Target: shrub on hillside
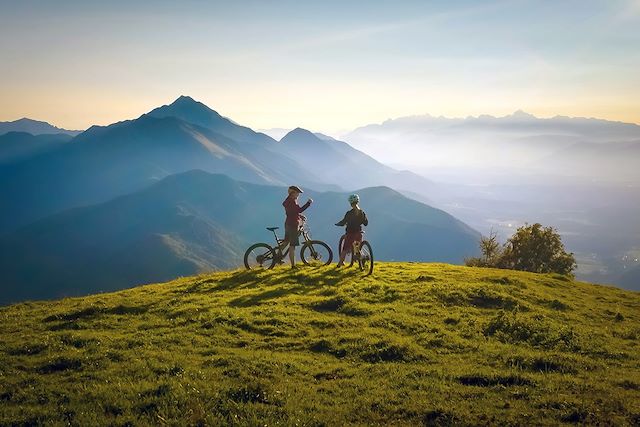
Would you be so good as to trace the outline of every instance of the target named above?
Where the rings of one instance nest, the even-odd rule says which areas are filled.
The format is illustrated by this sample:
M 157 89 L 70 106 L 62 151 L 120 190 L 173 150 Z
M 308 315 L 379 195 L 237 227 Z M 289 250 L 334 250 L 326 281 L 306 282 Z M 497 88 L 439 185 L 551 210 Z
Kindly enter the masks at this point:
M 467 266 L 480 267 L 497 267 L 503 254 L 503 250 L 497 239 L 497 233 L 491 229 L 489 236 L 481 236 L 479 244 L 482 255 L 481 257 L 466 258 L 465 262 Z
M 492 231 L 488 237 L 483 236 L 480 241 L 481 257 L 470 258 L 465 261 L 468 266 L 501 268 L 534 272 L 539 273 L 549 273 L 570 274 L 576 267 L 576 262 L 573 253 L 567 253 L 558 233 L 553 227 L 543 227 L 540 223 L 530 225 L 526 224 L 518 228 L 512 237 L 502 246 L 498 242 L 496 233 Z

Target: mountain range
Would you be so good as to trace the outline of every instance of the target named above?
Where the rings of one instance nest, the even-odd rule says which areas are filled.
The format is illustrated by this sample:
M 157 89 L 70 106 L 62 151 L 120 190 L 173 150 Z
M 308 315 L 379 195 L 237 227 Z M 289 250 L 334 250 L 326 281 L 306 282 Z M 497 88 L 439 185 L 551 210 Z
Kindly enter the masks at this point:
M 4 271 L 8 290 L 3 301 L 88 293 L 97 290 L 110 290 L 208 270 L 239 267 L 245 248 L 256 240 L 270 239 L 263 227 L 282 224 L 282 203 L 288 185 L 295 183 L 316 199 L 310 218 L 314 235 L 335 246 L 340 232 L 333 224 L 347 211 L 347 191 L 359 191 L 373 222 L 367 235 L 378 243 L 375 253 L 382 259 L 459 262 L 475 253 L 479 233 L 444 212 L 408 198 L 397 192 L 428 191 L 435 184 L 418 174 L 392 169 L 337 139 L 296 128 L 279 141 L 241 125 L 189 97 L 183 96 L 134 119 L 105 126 L 93 126 L 75 137 L 43 135 L 13 132 L 0 136 L 0 154 L 9 160 L 0 165 L 0 249 L 0 266 Z M 93 277 L 91 287 L 86 286 L 88 276 Z
M 69 130 L 56 127 L 46 122 L 26 118 L 22 118 L 14 121 L 0 122 L 0 135 L 10 132 L 25 132 L 33 135 L 50 134 L 66 134 L 72 136 L 77 135 L 83 131 L 77 130 Z
M 0 214 L 0 235 L 51 214 L 73 207 L 102 202 L 140 189 L 169 175 L 195 169 L 225 174 L 235 179 L 262 184 L 282 185 L 294 183 L 319 190 L 353 189 L 366 186 L 388 185 L 401 190 L 424 189 L 432 185 L 427 179 L 412 173 L 395 171 L 339 141 L 319 138 L 300 129 L 292 132 L 280 142 L 237 124 L 191 98 L 182 96 L 173 103 L 158 108 L 136 119 L 105 126 L 94 126 L 57 149 L 29 157 L 0 169 L 0 180 L 8 183 L 0 189 L 0 203 L 6 207 Z
M 298 128 L 286 132 L 279 140 L 241 125 L 189 97 L 184 96 L 133 119 L 106 126 L 94 126 L 74 137 L 63 133 L 36 135 L 13 131 L 0 136 L 0 238 L 4 245 L 2 260 L 16 287 L 32 282 L 36 289 L 46 279 L 60 284 L 64 292 L 82 293 L 82 285 L 77 285 L 87 270 L 101 270 L 105 281 L 92 281 L 103 290 L 142 282 L 169 279 L 177 275 L 237 266 L 239 251 L 262 236 L 263 223 L 247 219 L 248 230 L 219 221 L 223 211 L 212 210 L 201 198 L 188 204 L 201 207 L 194 212 L 165 190 L 160 202 L 144 192 L 156 186 L 168 189 L 167 179 L 177 174 L 185 188 L 201 186 L 216 195 L 213 182 L 189 175 L 194 170 L 226 176 L 243 191 L 256 184 L 273 198 L 262 201 L 260 190 L 255 194 L 264 210 L 259 216 L 276 225 L 281 221 L 280 199 L 285 187 L 295 182 L 321 201 L 312 209 L 322 221 L 314 222 L 313 232 L 332 243 L 337 233 L 327 218 L 343 214 L 345 192 L 358 191 L 371 196 L 378 225 L 368 232 L 377 241 L 376 254 L 386 260 L 435 260 L 459 262 L 474 251 L 478 234 L 457 220 L 439 227 L 421 218 L 439 217 L 425 213 L 431 205 L 444 209 L 484 233 L 497 226 L 504 240 L 515 224 L 538 221 L 559 228 L 571 251 L 578 252 L 580 278 L 608 282 L 621 278 L 616 258 L 636 247 L 635 217 L 634 186 L 594 186 L 591 181 L 566 181 L 554 175 L 531 175 L 549 178 L 542 184 L 528 182 L 526 162 L 537 156 L 552 169 L 597 169 L 603 161 L 617 161 L 619 170 L 631 169 L 638 156 L 637 126 L 591 119 L 539 119 L 521 111 L 503 118 L 486 116 L 464 119 L 424 117 L 403 118 L 356 130 L 346 138 L 368 135 L 368 142 L 360 144 L 362 150 L 330 136 Z M 498 158 L 502 168 L 496 185 L 479 186 L 475 168 L 464 184 L 433 182 L 418 173 L 437 174 L 438 168 L 425 166 L 438 160 L 462 181 L 470 170 L 452 167 L 456 157 L 437 160 L 441 149 L 454 150 L 465 147 L 464 157 L 478 167 L 488 155 Z M 141 207 L 121 217 L 123 230 L 133 230 L 130 239 L 110 223 L 110 215 L 99 215 L 72 240 L 54 229 L 71 230 L 84 221 L 78 212 L 110 210 L 112 217 L 129 210 L 122 200 L 136 196 L 151 206 L 162 206 L 157 213 L 146 213 Z M 371 156 L 380 145 L 393 155 L 411 155 L 413 173 L 393 168 Z M 141 215 L 156 219 L 147 230 L 129 219 Z M 395 198 L 401 194 L 423 203 L 402 201 L 402 209 L 395 208 Z M 117 240 L 103 239 L 97 230 L 120 236 Z M 124 261 L 119 258 L 121 253 L 136 253 Z M 102 243 L 86 247 L 83 239 Z M 407 244 L 390 244 L 396 241 L 399 235 Z M 54 247 L 66 248 L 53 255 Z M 616 212 L 610 206 L 625 206 Z M 38 240 L 49 235 L 50 241 Z
M 630 154 L 635 160 L 640 152 L 640 125 L 609 121 L 600 119 L 557 116 L 550 118 L 538 118 L 521 110 L 504 117 L 483 116 L 462 118 L 435 117 L 428 115 L 404 117 L 358 128 L 342 136 L 348 143 L 376 158 L 386 158 L 388 163 L 420 171 L 448 168 L 469 168 L 490 171 L 510 171 L 571 176 L 585 176 L 593 178 L 620 181 L 637 181 L 640 177 L 640 169 L 628 160 Z
M 281 203 L 287 194 L 286 187 L 266 186 L 237 181 L 223 175 L 214 175 L 199 170 L 170 176 L 144 189 L 101 204 L 69 210 L 34 223 L 0 239 L 0 268 L 3 272 L 3 290 L 0 303 L 37 298 L 48 298 L 120 289 L 136 284 L 153 282 L 207 271 L 240 267 L 245 249 L 253 242 L 262 241 L 273 244 L 272 234 L 266 230 L 267 226 L 282 226 L 283 214 Z M 478 233 L 446 213 L 410 199 L 387 187 L 373 187 L 359 190 L 363 206 L 371 220 L 366 236 L 374 246 L 375 256 L 386 260 L 460 262 L 477 252 Z M 324 240 L 335 249 L 343 230 L 333 225 L 348 210 L 347 193 L 306 190 L 304 195 L 313 196 L 314 202 L 306 212 L 313 237 Z

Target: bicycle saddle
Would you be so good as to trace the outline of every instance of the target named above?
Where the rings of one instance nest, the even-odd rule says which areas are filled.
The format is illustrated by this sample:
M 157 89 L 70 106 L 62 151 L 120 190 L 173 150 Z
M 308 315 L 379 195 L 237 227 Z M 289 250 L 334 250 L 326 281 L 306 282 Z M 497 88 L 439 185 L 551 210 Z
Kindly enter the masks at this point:
M 270 231 L 273 231 L 279 229 L 279 227 L 267 227 L 266 229 Z

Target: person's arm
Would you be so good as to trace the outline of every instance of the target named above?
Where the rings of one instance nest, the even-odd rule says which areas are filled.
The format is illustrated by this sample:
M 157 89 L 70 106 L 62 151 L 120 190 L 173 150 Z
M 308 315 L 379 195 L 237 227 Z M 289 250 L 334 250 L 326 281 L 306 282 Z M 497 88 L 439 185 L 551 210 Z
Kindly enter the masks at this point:
M 311 205 L 312 201 L 310 198 L 302 207 L 299 207 L 299 209 L 298 213 L 302 213 L 303 212 Z
M 364 211 L 362 211 L 363 221 L 362 219 L 362 224 L 366 226 L 368 226 L 368 219 Z
M 344 226 L 346 224 L 347 220 L 347 214 L 345 214 L 344 218 L 342 220 L 335 224 L 337 226 Z

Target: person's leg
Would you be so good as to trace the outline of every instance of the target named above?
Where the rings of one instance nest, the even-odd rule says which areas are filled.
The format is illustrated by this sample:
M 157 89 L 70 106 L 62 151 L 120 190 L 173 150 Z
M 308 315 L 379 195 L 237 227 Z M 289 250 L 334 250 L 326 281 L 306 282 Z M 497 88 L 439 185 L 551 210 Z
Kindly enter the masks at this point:
M 351 251 L 352 245 L 353 240 L 351 235 L 350 234 L 346 234 L 343 243 L 343 247 L 341 251 L 340 252 L 340 258 L 338 263 L 338 267 L 340 267 L 344 265 L 344 261 L 346 257 L 347 254 Z
M 282 256 L 278 258 L 278 264 L 283 264 L 285 263 L 284 258 L 285 250 L 286 252 L 288 245 L 289 247 L 289 242 L 285 240 L 284 240 L 278 245 L 279 251 L 279 255 L 281 255 Z
M 340 267 L 341 267 L 344 265 L 344 261 L 346 257 L 348 250 L 345 248 L 343 248 L 339 255 L 339 261 L 337 266 Z
M 292 245 L 290 247 L 289 255 L 291 266 L 291 268 L 295 268 L 295 254 L 296 246 Z
M 291 265 L 291 268 L 295 268 L 295 252 L 298 245 L 299 245 L 298 232 L 297 228 L 290 227 L 285 231 L 288 237 L 289 249 L 289 257 Z

